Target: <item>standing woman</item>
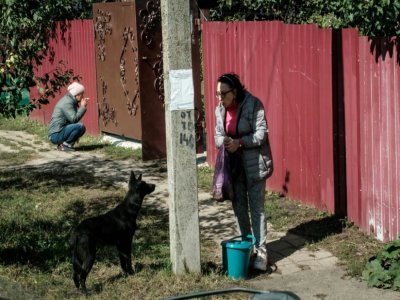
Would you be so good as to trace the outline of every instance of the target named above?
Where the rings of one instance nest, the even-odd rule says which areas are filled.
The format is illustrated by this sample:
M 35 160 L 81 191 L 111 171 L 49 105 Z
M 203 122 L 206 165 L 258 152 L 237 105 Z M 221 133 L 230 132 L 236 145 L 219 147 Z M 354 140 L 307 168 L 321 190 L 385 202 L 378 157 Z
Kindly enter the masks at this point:
M 232 178 L 235 196 L 232 204 L 239 230 L 242 236 L 253 234 L 256 240 L 255 253 L 253 268 L 265 271 L 267 267 L 266 231 L 265 209 L 264 207 L 265 199 L 266 180 L 272 173 L 272 158 L 267 137 L 268 132 L 267 123 L 262 102 L 247 91 L 236 74 L 227 72 L 218 78 L 216 97 L 221 101 L 215 111 L 216 118 L 215 137 L 215 143 L 218 148 L 224 144 L 227 151 L 240 159 L 238 163 L 242 168 L 236 168 Z

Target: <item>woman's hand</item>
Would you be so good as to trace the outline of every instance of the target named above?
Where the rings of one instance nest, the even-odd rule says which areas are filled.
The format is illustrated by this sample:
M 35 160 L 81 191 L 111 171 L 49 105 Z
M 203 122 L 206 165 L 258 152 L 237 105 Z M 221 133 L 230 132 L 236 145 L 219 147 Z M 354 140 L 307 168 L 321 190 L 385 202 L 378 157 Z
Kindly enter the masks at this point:
M 81 106 L 82 106 L 86 107 L 89 100 L 89 98 L 83 98 L 81 101 Z
M 236 151 L 240 148 L 240 143 L 239 139 L 230 139 L 230 141 L 225 142 L 225 139 L 224 141 L 224 145 L 228 152 L 232 153 Z

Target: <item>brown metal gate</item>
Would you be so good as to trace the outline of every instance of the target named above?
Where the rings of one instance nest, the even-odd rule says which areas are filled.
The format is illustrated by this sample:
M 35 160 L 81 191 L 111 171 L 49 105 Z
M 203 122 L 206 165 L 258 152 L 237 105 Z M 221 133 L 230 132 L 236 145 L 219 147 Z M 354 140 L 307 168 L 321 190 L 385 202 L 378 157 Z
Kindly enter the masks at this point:
M 96 55 L 96 68 L 99 114 L 99 127 L 102 132 L 140 141 L 142 145 L 143 160 L 162 158 L 166 157 L 165 122 L 162 60 L 162 48 L 161 17 L 159 0 L 151 1 L 138 0 L 130 2 L 93 3 L 93 16 L 95 33 Z M 203 136 L 202 131 L 202 125 L 203 115 L 198 113 L 197 132 L 198 152 L 202 151 Z M 201 107 L 200 91 L 196 76 L 194 76 L 195 90 L 195 108 L 199 112 Z M 193 51 L 195 60 L 194 65 L 194 74 L 199 74 L 200 70 L 199 58 L 194 54 L 198 52 L 198 44 L 193 43 L 196 48 Z

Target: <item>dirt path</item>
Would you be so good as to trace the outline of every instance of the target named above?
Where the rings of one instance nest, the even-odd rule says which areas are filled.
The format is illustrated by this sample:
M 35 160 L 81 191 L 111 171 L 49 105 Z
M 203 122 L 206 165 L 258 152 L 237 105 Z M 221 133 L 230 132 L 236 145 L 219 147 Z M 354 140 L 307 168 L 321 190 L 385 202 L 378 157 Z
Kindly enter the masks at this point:
M 112 184 L 127 187 L 127 182 L 131 170 L 142 173 L 145 180 L 156 184 L 156 191 L 147 197 L 144 206 L 149 205 L 156 205 L 161 212 L 168 213 L 168 193 L 167 170 L 166 160 L 161 160 L 144 162 L 131 160 L 107 160 L 101 155 L 83 151 L 67 152 L 57 151 L 54 145 L 39 140 L 33 135 L 19 131 L 0 131 L 0 152 L 16 152 L 15 146 L 19 144 L 18 151 L 22 149 L 31 151 L 35 154 L 35 158 L 22 165 L 10 166 L 0 166 L 0 169 L 27 170 L 34 172 L 63 172 L 67 170 L 71 173 L 85 172 Z M 224 239 L 231 237 L 235 235 L 235 224 L 229 203 L 216 204 L 210 198 L 208 193 L 199 190 L 198 196 L 199 200 L 199 214 L 202 238 L 211 239 L 219 242 Z

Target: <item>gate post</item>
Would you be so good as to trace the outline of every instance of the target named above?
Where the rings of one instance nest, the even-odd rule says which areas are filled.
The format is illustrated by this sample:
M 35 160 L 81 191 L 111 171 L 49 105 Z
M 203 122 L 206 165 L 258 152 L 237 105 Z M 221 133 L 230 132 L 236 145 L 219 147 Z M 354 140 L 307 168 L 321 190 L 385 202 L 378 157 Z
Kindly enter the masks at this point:
M 169 198 L 170 246 L 170 250 L 173 272 L 178 275 L 187 272 L 200 273 L 200 244 L 197 181 L 196 146 L 193 80 L 191 54 L 191 38 L 190 1 L 184 0 L 161 0 L 162 37 L 165 108 L 166 138 Z

